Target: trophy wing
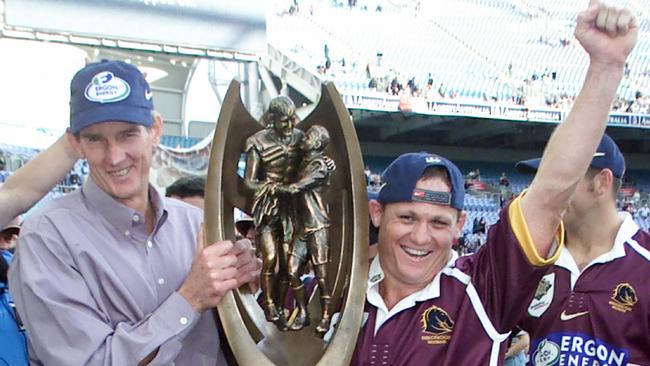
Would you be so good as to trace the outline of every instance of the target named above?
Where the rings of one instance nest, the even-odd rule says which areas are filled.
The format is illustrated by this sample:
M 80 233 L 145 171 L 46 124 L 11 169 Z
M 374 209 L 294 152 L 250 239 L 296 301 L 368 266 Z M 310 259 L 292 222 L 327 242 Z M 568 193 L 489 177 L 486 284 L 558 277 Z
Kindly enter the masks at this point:
M 251 192 L 245 189 L 242 176 L 232 173 L 242 171 L 239 166 L 246 139 L 264 127 L 251 116 L 241 100 L 240 87 L 240 81 L 233 80 L 228 89 L 214 133 L 207 180 L 205 201 L 208 208 L 216 208 L 216 210 L 205 209 L 206 223 L 220 223 L 224 225 L 214 225 L 214 232 L 206 233 L 208 239 L 213 238 L 218 240 L 229 239 L 234 239 L 234 220 L 232 208 L 237 207 L 246 212 L 250 212 L 249 199 Z M 221 230 L 216 230 L 218 226 Z

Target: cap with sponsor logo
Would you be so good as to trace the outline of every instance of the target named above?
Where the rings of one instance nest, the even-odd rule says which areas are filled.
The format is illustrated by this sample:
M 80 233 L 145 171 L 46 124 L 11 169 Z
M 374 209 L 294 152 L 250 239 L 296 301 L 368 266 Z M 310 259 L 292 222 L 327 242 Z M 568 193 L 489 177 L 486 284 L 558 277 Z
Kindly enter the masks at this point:
M 611 170 L 614 176 L 621 179 L 624 175 L 626 167 L 624 158 L 617 145 L 613 139 L 606 134 L 604 134 L 594 155 L 590 164 L 591 167 L 602 169 L 607 169 Z M 516 164 L 516 169 L 521 172 L 528 173 L 532 173 L 536 172 L 542 159 L 537 157 L 536 159 L 532 159 L 521 161 Z
M 382 174 L 383 185 L 376 200 L 382 203 L 409 202 L 425 202 L 453 207 L 459 210 L 463 210 L 464 198 L 464 179 L 458 167 L 446 158 L 425 152 L 403 154 L 395 159 L 385 170 Z M 451 185 L 451 192 L 430 191 L 416 188 L 416 184 L 427 168 L 437 166 L 443 167 L 448 173 Z
M 141 71 L 136 67 L 121 61 L 104 61 L 89 64 L 77 72 L 73 78 L 71 84 L 70 115 L 70 128 L 73 133 L 77 133 L 87 126 L 100 122 L 111 121 L 119 121 L 150 126 L 153 122 L 150 110 L 154 109 L 151 90 Z

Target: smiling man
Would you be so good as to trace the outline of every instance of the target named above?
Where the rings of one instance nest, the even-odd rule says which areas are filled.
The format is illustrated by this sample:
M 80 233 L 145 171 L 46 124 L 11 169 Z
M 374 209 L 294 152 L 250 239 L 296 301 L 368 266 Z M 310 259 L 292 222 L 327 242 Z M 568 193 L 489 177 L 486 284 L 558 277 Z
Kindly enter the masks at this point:
M 592 1 L 588 9 L 577 17 L 576 36 L 590 57 L 590 64 L 583 86 L 567 119 L 557 127 L 546 147 L 543 157 L 531 186 L 501 211 L 499 221 L 490 228 L 486 244 L 473 255 L 457 259 L 451 248 L 454 238 L 458 237 L 465 221 L 463 176 L 455 164 L 440 156 L 427 153 L 411 153 L 400 156 L 387 167 L 381 178 L 385 184 L 369 206 L 372 223 L 379 228 L 378 254 L 371 264 L 368 283 L 366 310 L 368 317 L 361 331 L 352 361 L 352 365 L 498 365 L 503 363 L 508 335 L 531 302 L 538 284 L 561 252 L 563 241 L 562 215 L 579 183 L 584 176 L 605 129 L 608 114 L 623 73 L 625 61 L 636 41 L 637 27 L 634 19 L 627 10 L 621 10 Z
M 382 179 L 385 183 L 377 198 L 369 203 L 371 220 L 378 229 L 378 254 L 371 264 L 368 285 L 366 310 L 368 317 L 360 335 L 352 365 L 388 364 L 393 365 L 480 365 L 496 364 L 504 352 L 509 331 L 522 313 L 524 305 L 511 299 L 531 298 L 536 285 L 554 258 L 548 259 L 555 230 L 551 227 L 538 247 L 531 238 L 533 220 L 525 220 L 523 214 L 523 198 L 534 199 L 535 193 L 530 193 L 514 200 L 509 207 L 501 212 L 501 220 L 491 228 L 488 243 L 476 255 L 459 259 L 451 248 L 455 237 L 459 236 L 466 218 L 463 212 L 464 179 L 458 168 L 444 157 L 424 152 L 404 154 L 391 163 L 383 173 Z
M 16 304 L 28 331 L 30 363 L 40 365 L 144 365 L 148 364 L 221 365 L 225 363 L 213 314 L 207 310 L 216 306 L 225 292 L 253 279 L 259 271 L 260 263 L 253 257 L 248 240 L 235 243 L 223 241 L 204 247 L 201 234 L 202 210 L 179 201 L 162 197 L 148 182 L 153 151 L 159 142 L 163 127 L 160 115 L 154 111 L 150 88 L 140 71 L 132 65 L 117 61 L 104 61 L 87 65 L 74 76 L 71 86 L 69 139 L 75 150 L 89 162 L 90 177 L 81 189 L 53 201 L 29 218 L 23 227 L 19 248 L 10 272 L 10 282 Z

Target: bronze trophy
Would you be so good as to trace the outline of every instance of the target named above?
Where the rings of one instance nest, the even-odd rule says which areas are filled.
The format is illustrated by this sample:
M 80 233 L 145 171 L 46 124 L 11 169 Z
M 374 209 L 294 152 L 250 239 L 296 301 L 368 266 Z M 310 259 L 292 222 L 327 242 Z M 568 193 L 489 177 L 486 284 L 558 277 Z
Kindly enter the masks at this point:
M 221 110 L 212 145 L 206 190 L 206 243 L 234 238 L 233 208 L 238 208 L 252 216 L 255 227 L 256 249 L 263 263 L 260 285 L 261 293 L 255 295 L 247 285 L 230 293 L 219 303 L 218 311 L 225 333 L 239 365 L 345 365 L 349 363 L 361 325 L 367 280 L 368 212 L 363 163 L 357 138 L 350 116 L 332 83 L 323 84 L 320 101 L 310 115 L 300 122 L 295 113 L 295 105 L 287 96 L 273 98 L 259 123 L 250 115 L 240 99 L 240 82 L 232 81 Z M 244 159 L 246 167 L 243 178 L 236 173 L 240 159 Z

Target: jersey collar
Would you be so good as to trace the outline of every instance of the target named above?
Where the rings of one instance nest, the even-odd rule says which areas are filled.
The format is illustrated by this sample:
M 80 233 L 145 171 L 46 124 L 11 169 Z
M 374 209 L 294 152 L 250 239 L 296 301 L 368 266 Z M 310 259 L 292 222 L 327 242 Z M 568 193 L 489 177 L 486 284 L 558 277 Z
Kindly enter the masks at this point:
M 626 212 L 619 212 L 618 215 L 623 221 L 618 231 L 613 245 L 610 251 L 604 253 L 590 262 L 585 268 L 585 269 L 595 264 L 605 263 L 613 261 L 626 255 L 624 244 L 630 240 L 637 232 L 639 230 L 639 226 L 635 223 L 631 215 Z M 580 273 L 575 261 L 566 247 L 565 245 L 561 250 L 561 253 L 555 265 L 566 269 L 573 273 L 578 274 Z
M 371 299 L 380 300 L 383 307 L 383 302 L 379 293 L 379 284 L 384 278 L 384 273 L 381 267 L 379 259 L 379 254 L 372 261 L 370 266 L 367 290 L 367 297 L 370 303 L 377 306 Z M 440 291 L 440 275 L 442 271 L 440 271 L 429 284 L 422 289 L 410 295 L 398 303 L 398 305 L 407 300 L 413 306 L 417 302 L 424 301 L 439 297 Z M 454 251 L 452 249 L 449 261 L 447 262 L 446 267 L 452 267 L 459 255 Z
M 384 278 L 384 274 L 379 261 L 378 254 L 373 260 L 370 267 L 367 291 L 367 301 L 377 309 L 377 314 L 374 326 L 374 332 L 375 336 L 381 326 L 392 317 L 404 310 L 414 307 L 417 303 L 436 298 L 440 295 L 440 279 L 442 271 L 439 272 L 429 284 L 422 289 L 406 297 L 397 303 L 392 309 L 388 310 L 382 297 L 379 292 L 379 284 Z M 447 263 L 446 267 L 452 267 L 459 256 L 452 249 L 449 261 Z

